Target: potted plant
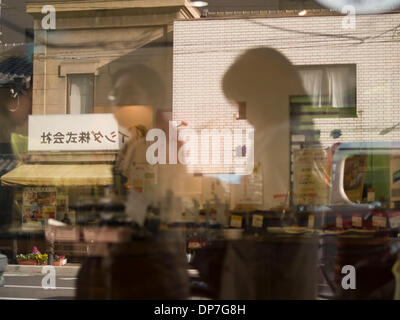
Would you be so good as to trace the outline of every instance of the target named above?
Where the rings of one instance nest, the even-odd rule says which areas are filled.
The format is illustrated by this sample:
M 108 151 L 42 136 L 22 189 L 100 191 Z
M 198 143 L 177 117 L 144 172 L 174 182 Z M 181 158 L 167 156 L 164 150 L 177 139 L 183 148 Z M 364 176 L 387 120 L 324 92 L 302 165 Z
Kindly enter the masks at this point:
M 46 254 L 42 254 L 40 253 L 35 256 L 35 259 L 37 263 L 37 265 L 47 265 L 48 263 L 48 255 Z
M 63 255 L 54 255 L 53 267 L 54 266 L 62 266 L 66 264 L 67 262 L 67 260 L 65 256 Z
M 33 247 L 32 253 L 24 254 L 18 254 L 16 257 L 19 265 L 44 265 L 48 263 L 48 256 L 49 255 L 40 253 L 40 251 L 36 248 L 38 247 Z
M 18 254 L 16 257 L 17 260 L 19 265 L 36 265 L 36 260 L 35 262 L 34 255 L 32 254 Z

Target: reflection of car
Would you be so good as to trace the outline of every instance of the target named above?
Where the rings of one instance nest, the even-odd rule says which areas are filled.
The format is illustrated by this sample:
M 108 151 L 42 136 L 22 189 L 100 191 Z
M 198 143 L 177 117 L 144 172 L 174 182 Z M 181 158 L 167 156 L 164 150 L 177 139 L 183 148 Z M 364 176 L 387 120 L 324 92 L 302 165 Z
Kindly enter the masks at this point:
M 335 149 L 332 159 L 331 179 L 332 181 L 330 205 L 336 205 L 355 204 L 356 201 L 351 201 L 350 193 L 346 192 L 345 175 L 351 167 L 351 173 L 359 179 L 364 175 L 363 184 L 371 187 L 375 190 L 377 201 L 384 196 L 387 203 L 391 202 L 392 208 L 397 197 L 397 190 L 400 190 L 400 181 L 398 187 L 396 184 L 395 173 L 400 170 L 400 142 L 358 142 L 356 143 L 340 143 Z M 359 161 L 354 163 L 351 159 L 357 159 L 357 157 L 361 159 L 361 157 L 367 157 L 367 160 L 363 163 Z M 360 199 L 360 203 L 365 202 Z
M 396 172 L 400 170 L 400 142 L 354 142 L 350 143 L 341 143 L 336 146 L 331 161 L 331 179 L 330 198 L 325 223 L 325 227 L 329 228 L 336 224 L 336 219 L 339 214 L 345 229 L 352 228 L 357 224 L 357 219 L 352 216 L 362 216 L 362 227 L 372 228 L 372 221 L 373 217 L 377 221 L 383 221 L 382 216 L 387 217 L 388 213 L 400 207 L 400 181 L 395 180 Z M 358 183 L 353 183 L 346 180 L 349 174 L 353 174 Z M 373 190 L 372 199 L 369 199 L 368 190 Z M 388 220 L 386 225 L 381 225 L 382 228 L 390 227 Z
M 0 286 L 1 288 L 4 284 L 4 280 L 3 273 L 5 272 L 7 264 L 7 257 L 4 255 L 0 254 Z

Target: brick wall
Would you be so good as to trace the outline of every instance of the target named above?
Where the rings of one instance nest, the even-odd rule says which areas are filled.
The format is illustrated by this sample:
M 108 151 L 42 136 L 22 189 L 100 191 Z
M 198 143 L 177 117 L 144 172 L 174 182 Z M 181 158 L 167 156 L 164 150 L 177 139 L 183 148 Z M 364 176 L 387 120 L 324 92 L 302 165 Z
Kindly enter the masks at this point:
M 176 21 L 174 25 L 174 68 L 173 91 L 173 115 L 175 119 L 187 121 L 192 127 L 211 126 L 215 128 L 224 127 L 247 126 L 243 121 L 234 120 L 235 107 L 226 100 L 221 89 L 221 77 L 239 54 L 252 47 L 265 46 L 272 47 L 280 51 L 295 65 L 340 64 L 357 64 L 357 118 L 347 118 L 317 119 L 314 124 L 321 132 L 321 142 L 326 147 L 336 142 L 359 141 L 383 141 L 400 140 L 400 128 L 385 135 L 378 134 L 382 129 L 393 126 L 400 121 L 400 14 L 356 16 L 356 29 L 343 29 L 342 24 L 343 16 L 322 16 L 240 19 L 211 19 L 184 21 Z M 343 135 L 337 140 L 329 136 L 332 129 L 340 129 Z

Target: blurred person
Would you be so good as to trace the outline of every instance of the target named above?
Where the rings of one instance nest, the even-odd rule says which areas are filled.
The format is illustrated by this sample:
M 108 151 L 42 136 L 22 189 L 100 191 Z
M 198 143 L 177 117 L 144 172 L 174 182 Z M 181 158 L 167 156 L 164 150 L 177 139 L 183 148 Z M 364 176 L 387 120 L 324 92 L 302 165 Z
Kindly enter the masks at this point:
M 138 64 L 129 66 L 118 72 L 113 77 L 113 91 L 110 97 L 116 107 L 114 115 L 120 125 L 128 129 L 131 136 L 118 154 L 114 170 L 116 192 L 125 195 L 126 213 L 147 236 L 143 238 L 137 238 L 127 243 L 112 244 L 109 248 L 109 253 L 107 257 L 88 257 L 83 264 L 78 279 L 77 299 L 186 299 L 189 294 L 189 289 L 184 241 L 177 235 L 171 232 L 160 231 L 149 235 L 145 223 L 147 211 L 151 205 L 156 205 L 164 200 L 163 196 L 168 193 L 175 183 L 179 185 L 179 175 L 172 176 L 176 169 L 174 165 L 165 165 L 163 169 L 153 167 L 146 162 L 146 151 L 149 144 L 145 138 L 148 130 L 152 129 L 154 110 L 162 109 L 165 103 L 165 87 L 160 75 L 147 65 Z M 153 189 L 149 188 L 149 184 L 136 184 L 139 178 L 138 167 L 142 167 L 146 170 L 157 170 L 152 184 L 157 184 Z M 97 272 L 99 279 L 89 279 L 85 276 Z
M 261 47 L 247 50 L 239 56 L 228 69 L 224 75 L 222 83 L 223 92 L 228 99 L 237 103 L 245 103 L 247 122 L 254 127 L 254 158 L 255 170 L 259 169 L 262 173 L 263 187 L 263 206 L 258 209 L 267 210 L 271 208 L 271 202 L 274 194 L 284 194 L 289 191 L 290 181 L 290 96 L 297 95 L 306 95 L 301 79 L 296 69 L 286 57 L 276 50 L 265 47 Z M 301 237 L 292 238 L 292 243 L 285 244 L 275 240 L 262 242 L 245 241 L 230 245 L 228 244 L 224 259 L 224 271 L 222 277 L 222 286 L 220 295 L 222 299 L 312 299 L 316 297 L 316 246 L 307 244 Z M 272 258 L 271 252 L 275 253 Z
M 146 151 L 149 144 L 145 139 L 148 130 L 152 129 L 154 109 L 160 108 L 164 101 L 164 84 L 159 75 L 152 69 L 146 65 L 136 64 L 118 71 L 112 77 L 113 89 L 109 97 L 113 104 L 116 108 L 114 114 L 116 119 L 121 126 L 128 130 L 130 135 L 129 139 L 122 147 L 118 155 L 114 171 L 117 187 L 117 192 L 125 196 L 127 192 L 131 187 L 135 173 L 135 167 L 138 163 L 147 167 L 146 158 Z
M 154 70 L 147 66 L 138 63 L 117 72 L 113 77 L 114 88 L 111 95 L 114 105 L 118 107 L 114 113 L 119 125 L 127 129 L 130 134 L 130 138 L 122 147 L 119 153 L 115 169 L 116 179 L 119 191 L 126 195 L 128 189 L 135 189 L 134 183 L 138 176 L 136 169 L 138 165 L 156 177 L 153 182 L 144 181 L 144 185 L 141 191 L 151 206 L 160 206 L 160 202 L 171 201 L 176 208 L 163 217 L 166 223 L 180 221 L 179 203 L 190 193 L 190 187 L 186 167 L 178 161 L 174 164 L 169 164 L 169 135 L 174 133 L 169 131 L 171 118 L 161 116 L 169 110 L 166 101 L 166 90 L 163 80 Z M 165 134 L 166 164 L 151 165 L 147 162 L 146 155 L 147 150 L 153 142 L 146 141 L 146 135 L 150 129 L 154 128 L 155 123 Z M 182 142 L 177 141 L 177 150 L 182 146 Z
M 225 96 L 231 101 L 245 103 L 247 122 L 254 127 L 254 166 L 262 171 L 263 183 L 263 205 L 259 209 L 269 210 L 272 206 L 272 201 L 275 194 L 288 194 L 290 187 L 290 102 L 290 96 L 305 96 L 306 92 L 297 70 L 286 57 L 276 50 L 269 48 L 254 48 L 247 51 L 238 57 L 225 73 L 222 84 Z

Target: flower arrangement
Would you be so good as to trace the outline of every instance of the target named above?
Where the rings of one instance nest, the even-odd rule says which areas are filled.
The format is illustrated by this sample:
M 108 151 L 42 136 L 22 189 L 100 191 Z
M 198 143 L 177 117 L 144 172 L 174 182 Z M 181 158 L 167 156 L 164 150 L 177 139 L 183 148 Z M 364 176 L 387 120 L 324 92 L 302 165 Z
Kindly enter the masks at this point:
M 18 254 L 16 257 L 19 264 L 30 265 L 40 265 L 47 264 L 48 262 L 48 254 L 43 254 L 36 248 L 38 247 L 33 247 L 33 249 L 31 253 L 25 254 Z
M 53 265 L 56 266 L 61 266 L 66 264 L 67 260 L 65 256 L 66 255 L 54 255 L 54 260 Z
M 65 259 L 65 256 L 64 255 L 60 255 L 59 257 L 59 255 L 55 255 L 54 257 L 54 261 L 59 261 Z

